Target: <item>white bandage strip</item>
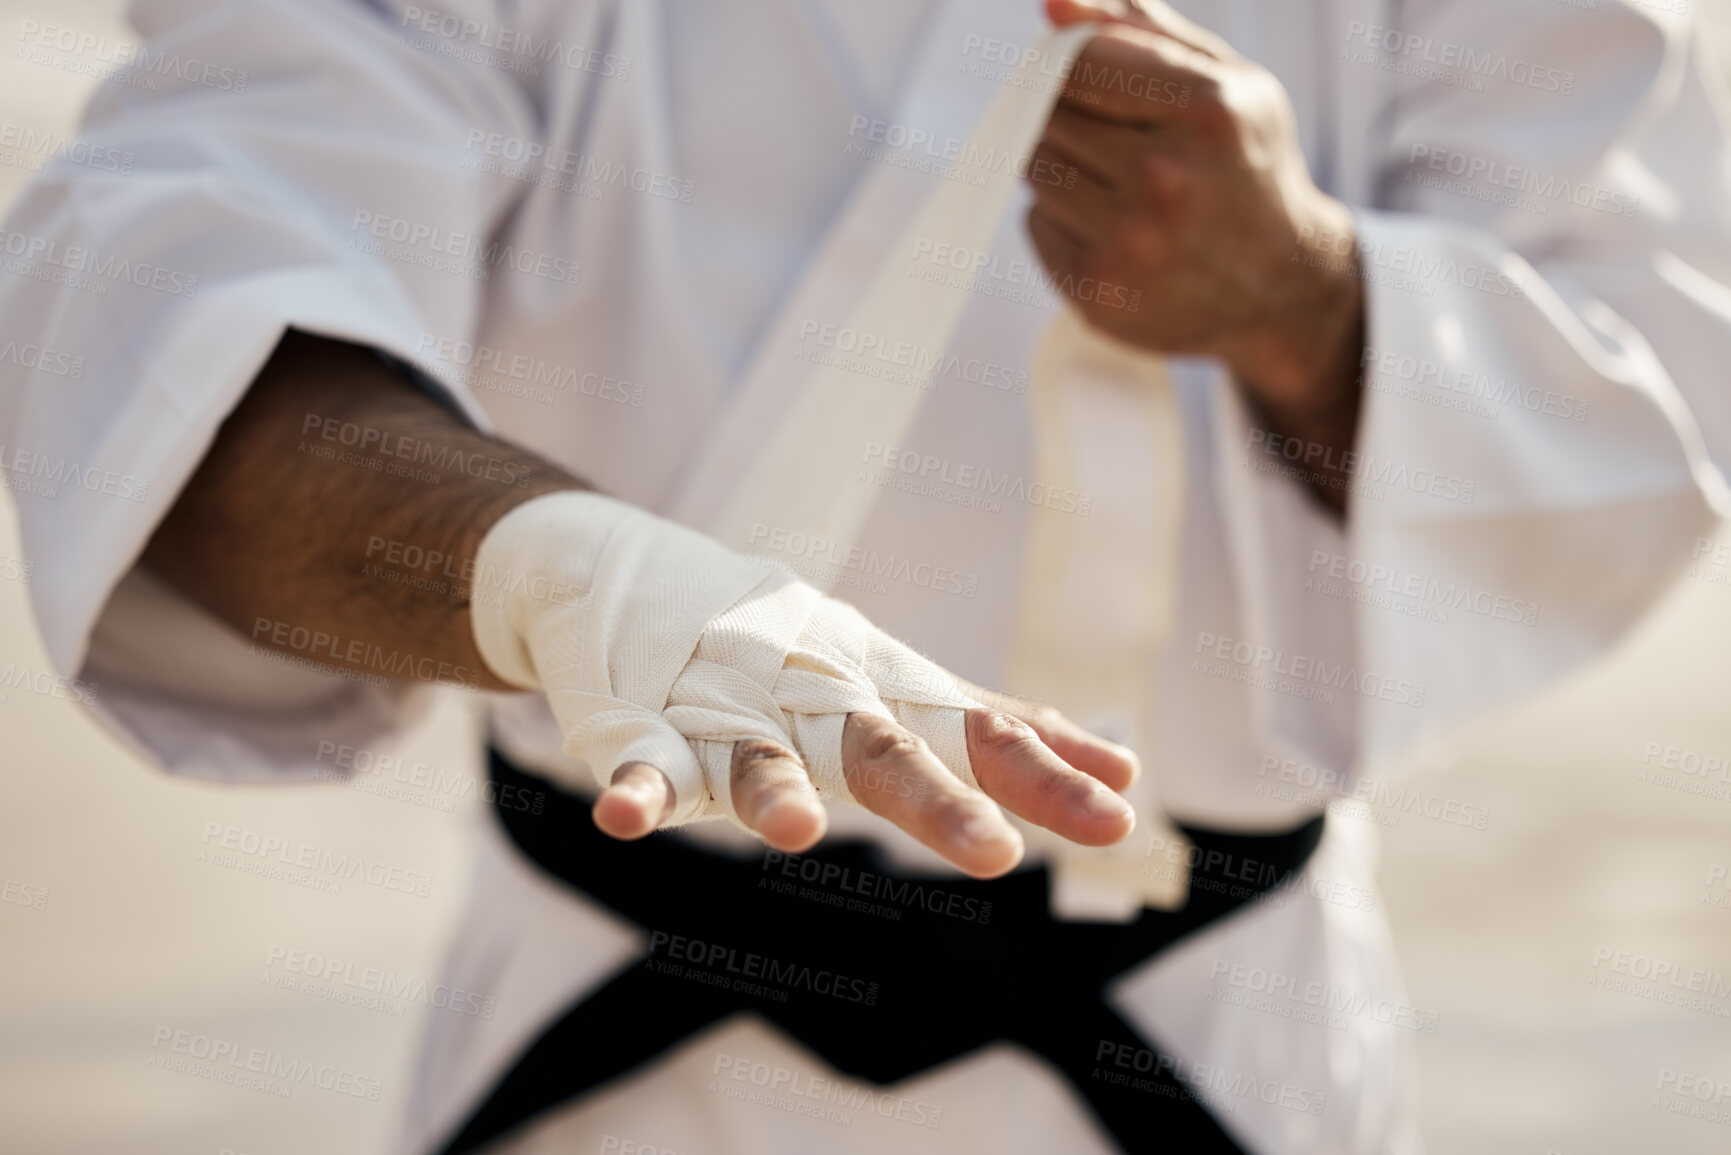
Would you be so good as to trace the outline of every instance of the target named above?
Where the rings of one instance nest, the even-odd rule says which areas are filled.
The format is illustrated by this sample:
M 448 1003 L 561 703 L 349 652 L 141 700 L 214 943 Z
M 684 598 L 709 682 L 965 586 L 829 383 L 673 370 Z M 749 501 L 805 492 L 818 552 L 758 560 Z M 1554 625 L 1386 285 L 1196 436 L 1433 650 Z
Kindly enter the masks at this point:
M 480 580 L 503 596 L 476 600 L 471 611 L 477 645 L 491 669 L 512 684 L 545 691 L 570 753 L 603 786 L 620 765 L 641 760 L 666 772 L 676 794 L 671 824 L 720 815 L 740 821 L 731 797 L 731 758 L 735 742 L 756 737 L 778 742 L 802 756 L 821 795 L 852 802 L 841 762 L 841 732 L 847 713 L 864 712 L 893 717 L 922 737 L 951 771 L 971 786 L 962 711 L 974 704 L 941 669 L 872 627 L 858 612 L 777 571 L 754 563 L 700 534 L 599 494 L 568 492 L 535 497 L 505 516 L 485 535 L 477 558 Z
M 856 541 L 877 496 L 877 488 L 856 483 L 855 455 L 838 449 L 868 443 L 899 446 L 926 394 L 913 385 L 864 376 L 839 365 L 815 365 L 809 381 L 710 528 L 719 541 L 747 549 L 754 526 L 768 524 L 839 544 L 843 553 Z M 993 166 L 982 187 L 969 182 L 940 180 L 898 238 L 885 247 L 883 264 L 841 328 L 869 339 L 936 354 L 947 348 L 971 294 L 959 287 L 908 277 L 907 267 L 923 243 L 943 242 L 959 252 L 985 254 L 990 248 L 1021 179 L 1014 165 Z M 1005 83 L 970 135 L 966 156 L 1028 157 L 1040 138 L 1060 89 L 1050 78 L 1062 74 L 1097 28 L 1085 25 L 1046 34 Z

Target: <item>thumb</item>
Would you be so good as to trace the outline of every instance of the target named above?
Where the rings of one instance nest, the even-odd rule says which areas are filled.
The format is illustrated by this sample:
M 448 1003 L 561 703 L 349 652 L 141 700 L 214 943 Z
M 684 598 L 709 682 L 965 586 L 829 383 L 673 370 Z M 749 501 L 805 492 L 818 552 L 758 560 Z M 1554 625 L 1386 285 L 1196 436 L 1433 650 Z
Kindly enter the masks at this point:
M 701 816 L 709 806 L 709 794 L 701 765 L 687 738 L 656 713 L 617 698 L 574 691 L 550 691 L 547 697 L 564 736 L 564 750 L 570 757 L 587 764 L 597 783 L 604 788 L 612 786 L 614 773 L 624 766 L 638 764 L 659 770 L 673 790 L 672 808 L 663 825 L 677 825 Z
M 1131 5 L 1122 0 L 1046 0 L 1046 13 L 1055 28 L 1065 28 L 1076 24 L 1089 22 L 1130 24 L 1137 27 L 1152 28 L 1151 22 Z
M 1169 38 L 1214 59 L 1221 60 L 1230 58 L 1231 50 L 1222 39 L 1181 15 L 1163 0 L 1046 0 L 1046 12 L 1056 29 L 1089 22 L 1135 28 Z

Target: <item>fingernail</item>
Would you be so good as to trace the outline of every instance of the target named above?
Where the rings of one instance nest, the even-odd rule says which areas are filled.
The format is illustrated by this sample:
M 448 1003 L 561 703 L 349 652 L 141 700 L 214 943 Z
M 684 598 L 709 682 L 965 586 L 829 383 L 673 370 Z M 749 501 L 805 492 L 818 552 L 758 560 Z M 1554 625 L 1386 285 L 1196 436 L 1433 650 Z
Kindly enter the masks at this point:
M 1120 818 L 1131 811 L 1129 803 L 1119 795 L 1109 790 L 1101 788 L 1093 790 L 1083 801 L 1081 808 L 1088 816 L 1096 818 Z
M 794 809 L 807 814 L 822 812 L 822 803 L 814 796 L 803 795 L 790 790 L 779 790 L 761 800 L 750 817 L 754 825 L 765 822 L 779 809 Z
M 632 798 L 643 803 L 650 803 L 654 801 L 658 791 L 656 784 L 641 778 L 632 777 L 615 784 L 615 788 L 623 791 Z

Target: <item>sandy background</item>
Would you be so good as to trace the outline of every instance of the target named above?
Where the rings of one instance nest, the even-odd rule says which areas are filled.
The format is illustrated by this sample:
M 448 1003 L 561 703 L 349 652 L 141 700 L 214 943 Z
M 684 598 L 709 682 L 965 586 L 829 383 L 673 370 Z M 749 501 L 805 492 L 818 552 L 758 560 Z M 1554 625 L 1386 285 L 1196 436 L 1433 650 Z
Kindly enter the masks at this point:
M 411 1001 L 364 1009 L 273 984 L 287 951 L 311 952 L 431 985 L 466 880 L 473 807 L 456 788 L 420 788 L 407 800 L 334 787 L 228 789 L 167 779 L 140 765 L 68 703 L 14 689 L 0 700 L 0 1151 L 22 1153 L 345 1155 L 381 1151 L 400 1111 L 422 1016 L 441 1012 Z M 1481 738 L 1456 770 L 1420 784 L 1432 795 L 1489 811 L 1484 831 L 1408 813 L 1386 826 L 1382 896 L 1397 929 L 1415 1006 L 1440 1013 L 1438 1031 L 1418 1037 L 1425 1130 L 1437 1155 L 1691 1155 L 1731 1151 L 1731 1089 L 1721 1103 L 1727 1123 L 1675 1114 L 1659 1084 L 1666 1069 L 1731 1085 L 1731 998 L 1692 1010 L 1594 986 L 1596 951 L 1630 951 L 1731 978 L 1731 888 L 1708 882 L 1731 866 L 1731 780 L 1718 801 L 1639 779 L 1650 742 L 1731 759 L 1731 588 L 1722 572 L 1692 578 L 1617 659 Z M 287 1100 L 153 1066 L 162 1030 L 182 1030 L 348 1070 L 381 1088 L 376 1103 L 299 1085 Z M 425 897 L 352 882 L 329 894 L 238 871 L 211 858 L 210 823 L 360 854 L 433 879 Z M 69 130 L 95 79 L 17 61 L 6 47 L 0 69 L 0 124 Z M 49 668 L 28 615 L 10 504 L 0 498 L 0 667 Z M 0 44 L 13 45 L 25 18 L 121 37 L 116 0 L 0 0 Z M 472 721 L 456 705 L 395 752 L 451 775 L 473 774 Z M 29 174 L 0 167 L 0 211 Z M 1731 0 L 1701 0 L 1716 25 L 1731 14 Z

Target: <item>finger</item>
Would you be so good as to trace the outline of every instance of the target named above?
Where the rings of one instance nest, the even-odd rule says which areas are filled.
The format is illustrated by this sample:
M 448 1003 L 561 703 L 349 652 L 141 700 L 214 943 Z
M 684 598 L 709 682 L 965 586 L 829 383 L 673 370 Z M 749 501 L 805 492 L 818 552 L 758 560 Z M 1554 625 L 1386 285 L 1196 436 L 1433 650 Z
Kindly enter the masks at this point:
M 1058 161 L 1056 152 L 1042 145 L 1035 152 L 1030 172 L 1061 173 L 1068 179 L 1050 180 L 1029 180 L 1036 203 L 1044 214 L 1087 247 L 1096 244 L 1116 212 L 1115 200 L 1107 189 L 1081 169 Z
M 674 790 L 667 776 L 655 767 L 643 762 L 630 762 L 619 767 L 612 776 L 610 784 L 599 795 L 591 812 L 598 828 L 615 839 L 632 840 L 642 838 L 661 826 L 672 813 L 674 804 Z
M 1045 8 L 1048 19 L 1058 28 L 1086 22 L 1129 22 L 1134 16 L 1133 8 L 1122 0 L 1046 0 Z
M 891 719 L 876 714 L 856 713 L 848 715 L 842 731 L 842 760 L 849 789 L 860 805 L 892 822 L 968 874 L 978 878 L 996 878 L 1014 868 L 1023 854 L 1023 839 L 988 797 L 965 786 L 935 757 L 923 741 Z
M 1083 109 L 1067 106 L 1054 108 L 1040 145 L 1054 150 L 1062 161 L 1080 168 L 1102 186 L 1116 190 L 1129 179 L 1134 158 L 1147 152 L 1150 142 L 1146 132 L 1116 121 L 1105 120 Z
M 1085 241 L 1072 235 L 1037 203 L 1028 211 L 1027 224 L 1030 239 L 1037 253 L 1049 271 L 1060 278 L 1073 272 L 1084 250 Z
M 1127 791 L 1139 777 L 1141 769 L 1137 755 L 1129 748 L 1092 734 L 1055 708 L 975 686 L 957 679 L 961 691 L 990 709 L 1006 713 L 1030 725 L 1047 747 L 1069 765 L 1098 780 L 1113 791 Z
M 565 732 L 564 752 L 589 767 L 604 791 L 627 767 L 640 763 L 656 770 L 672 792 L 672 807 L 656 825 L 689 821 L 700 814 L 709 797 L 703 769 L 690 742 L 658 713 L 620 701 L 576 692 L 551 691 L 547 697 Z M 602 778 L 612 767 L 612 777 Z
M 742 823 L 759 834 L 774 849 L 798 854 L 812 847 L 827 829 L 827 814 L 804 766 L 795 754 L 780 743 L 766 739 L 744 739 L 733 744 L 730 773 L 733 806 Z
M 985 708 L 972 708 L 965 713 L 968 750 L 973 773 L 986 794 L 1023 819 L 1085 846 L 1106 846 L 1122 840 L 1134 828 L 1134 813 L 1128 802 L 1097 779 L 1069 765 L 1044 743 L 1030 725 L 1008 714 Z
M 1089 41 L 1072 65 L 1059 103 L 1105 119 L 1131 124 L 1167 124 L 1183 119 L 1200 91 L 1216 86 L 1211 71 L 1219 62 L 1167 36 L 1124 25 L 1110 26 Z
M 1060 28 L 1083 22 L 1116 23 L 1160 33 L 1217 59 L 1225 60 L 1232 50 L 1220 37 L 1190 21 L 1161 0 L 1047 0 L 1047 16 L 1055 26 Z

